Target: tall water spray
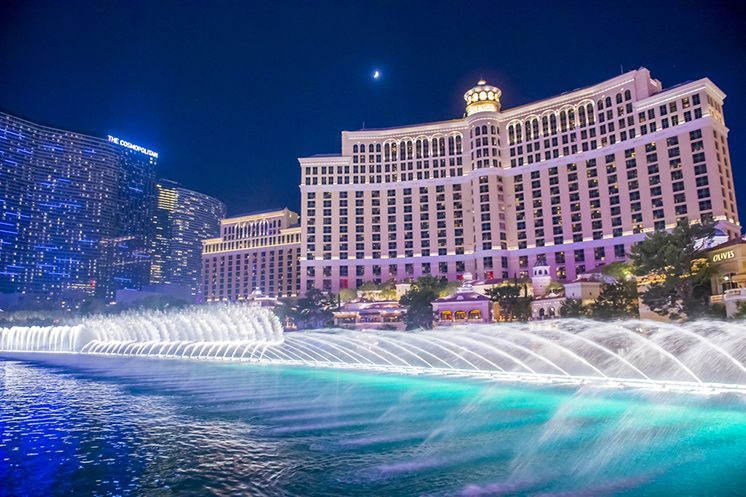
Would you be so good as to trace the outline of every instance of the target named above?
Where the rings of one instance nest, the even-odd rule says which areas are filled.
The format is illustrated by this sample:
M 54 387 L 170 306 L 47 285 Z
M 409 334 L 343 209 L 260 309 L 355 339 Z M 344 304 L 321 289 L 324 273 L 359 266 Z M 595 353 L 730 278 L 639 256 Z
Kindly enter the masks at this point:
M 0 328 L 0 351 L 109 353 L 120 354 L 158 354 L 167 350 L 190 350 L 239 344 L 277 344 L 283 341 L 283 330 L 278 318 L 272 311 L 256 306 L 224 306 L 196 307 L 175 311 L 154 311 L 132 312 L 114 316 L 99 316 L 83 319 L 80 324 L 68 326 L 43 326 Z
M 609 322 L 567 319 L 530 323 L 472 325 L 418 332 L 322 330 L 284 334 L 280 322 L 273 312 L 257 306 L 235 305 L 231 306 L 208 306 L 172 312 L 151 312 L 87 319 L 75 326 L 0 329 L 0 351 L 76 352 L 90 354 L 237 360 L 257 363 L 382 370 L 391 372 L 449 374 L 484 376 L 509 380 L 570 383 L 591 383 L 614 386 L 713 391 L 746 391 L 746 326 L 738 322 L 705 321 L 683 324 L 666 324 L 636 320 Z
M 564 319 L 528 324 L 520 323 L 464 326 L 421 332 L 359 332 L 336 330 L 289 334 L 281 345 L 267 347 L 244 358 L 252 361 L 337 367 L 352 367 L 407 372 L 430 372 L 499 377 L 518 380 L 582 383 L 586 382 L 615 386 L 708 390 L 723 389 L 746 391 L 746 326 L 735 322 L 705 321 L 683 324 L 666 324 L 636 320 L 630 320 L 606 323 L 587 320 Z

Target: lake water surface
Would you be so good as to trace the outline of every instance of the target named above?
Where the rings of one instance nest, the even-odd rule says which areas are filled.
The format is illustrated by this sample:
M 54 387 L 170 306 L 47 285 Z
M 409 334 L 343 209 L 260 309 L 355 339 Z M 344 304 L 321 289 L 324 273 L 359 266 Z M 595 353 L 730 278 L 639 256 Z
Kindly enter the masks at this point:
M 0 496 L 127 495 L 166 496 L 170 495 L 407 496 L 419 495 L 510 496 L 731 496 L 746 495 L 746 401 L 737 397 L 673 396 L 649 393 L 545 388 L 457 378 L 388 375 L 354 371 L 268 366 L 201 361 L 118 358 L 59 354 L 14 356 L 0 359 Z

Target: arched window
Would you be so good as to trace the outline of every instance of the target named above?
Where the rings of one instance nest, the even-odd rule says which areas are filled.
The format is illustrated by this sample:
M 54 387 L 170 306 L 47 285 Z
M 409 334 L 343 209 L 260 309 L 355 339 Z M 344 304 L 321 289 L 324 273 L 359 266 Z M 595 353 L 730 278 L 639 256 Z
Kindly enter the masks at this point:
M 526 140 L 528 141 L 532 140 L 532 130 L 530 121 L 525 123 L 525 130 Z
M 542 120 L 542 129 L 544 136 L 550 135 L 549 134 L 549 124 L 548 117 L 543 115 Z
M 353 153 L 358 153 L 358 150 L 359 148 L 357 144 L 356 144 L 354 145 L 353 146 Z
M 586 109 L 588 119 L 588 123 L 592 125 L 593 124 L 595 123 L 595 117 L 593 111 L 592 104 L 588 103 L 590 104 L 587 104 Z
M 628 88 L 624 93 L 624 97 L 625 101 L 631 100 L 631 92 Z
M 523 142 L 522 141 L 522 128 L 521 123 L 517 123 L 516 126 L 516 141 L 519 143 Z
M 534 119 L 532 123 L 534 140 L 539 138 L 539 123 L 538 119 Z
M 445 154 L 445 139 L 444 137 L 440 137 L 438 141 L 439 149 L 439 154 L 440 156 L 444 156 Z
M 462 139 L 460 135 L 457 135 L 456 138 L 456 153 L 459 154 L 462 152 Z
M 485 135 L 488 133 L 488 129 L 486 125 L 483 125 L 482 128 L 482 134 Z
M 569 128 L 574 130 L 575 126 L 575 110 L 571 108 L 568 111 Z
M 386 161 L 389 161 L 390 159 L 390 144 L 386 143 L 384 146 L 384 157 Z
M 447 311 L 441 311 L 440 316 L 440 320 L 443 321 L 452 321 L 453 319 L 453 313 L 450 311 L 445 310 Z
M 456 311 L 454 315 L 455 319 L 455 320 L 460 321 L 466 320 L 466 316 L 467 316 L 465 311 Z
M 551 114 L 550 117 L 550 123 L 551 131 L 553 134 L 557 132 L 557 118 L 555 114 Z
M 579 125 L 583 128 L 586 124 L 586 115 L 585 108 L 584 106 L 580 106 L 578 110 Z
M 426 158 L 430 156 L 430 143 L 429 139 L 425 139 L 423 145 L 424 158 L 425 156 Z
M 607 96 L 605 100 L 605 105 L 607 108 L 611 107 L 612 103 L 611 97 Z
M 449 136 L 448 139 L 448 151 L 450 155 L 454 155 L 455 153 L 455 140 L 454 136 Z
M 597 103 L 597 106 L 598 110 L 602 110 L 604 108 L 603 103 L 603 99 L 599 99 Z
M 476 309 L 469 311 L 469 319 L 472 320 L 481 320 L 482 318 L 481 311 L 477 309 Z
M 422 158 L 422 140 L 418 139 L 416 142 L 416 158 Z
M 508 128 L 509 142 L 510 145 L 513 145 L 515 142 L 515 129 L 514 125 L 510 125 Z
M 623 98 L 621 93 L 617 93 L 616 98 L 616 103 L 618 104 L 622 103 L 623 99 Z
M 567 131 L 567 116 L 566 111 L 562 110 L 560 114 L 560 124 L 562 132 Z
M 379 153 L 381 152 L 381 144 L 379 143 L 377 144 L 376 145 L 376 152 Z
M 480 136 L 481 134 L 481 129 L 480 127 L 476 127 L 475 130 L 475 134 L 476 136 Z
M 497 134 L 497 131 L 495 126 L 493 125 L 491 125 L 491 133 L 493 134 Z

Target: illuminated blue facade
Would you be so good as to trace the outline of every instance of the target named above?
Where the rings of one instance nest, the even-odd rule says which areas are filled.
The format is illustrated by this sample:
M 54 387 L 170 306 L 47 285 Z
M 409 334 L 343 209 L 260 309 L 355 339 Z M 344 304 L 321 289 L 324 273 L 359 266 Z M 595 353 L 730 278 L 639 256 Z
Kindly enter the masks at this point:
M 155 180 L 156 159 L 138 150 L 121 146 L 106 139 L 40 125 L 0 112 L 0 293 L 19 294 L 26 303 L 68 304 L 93 296 L 111 299 L 117 288 L 138 288 L 148 283 L 154 238 Z

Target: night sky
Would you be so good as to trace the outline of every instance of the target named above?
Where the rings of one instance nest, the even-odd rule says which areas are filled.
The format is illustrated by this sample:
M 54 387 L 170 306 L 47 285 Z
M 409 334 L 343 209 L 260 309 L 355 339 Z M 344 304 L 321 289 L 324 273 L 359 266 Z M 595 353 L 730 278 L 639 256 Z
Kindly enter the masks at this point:
M 746 203 L 746 176 L 741 166 L 746 160 L 746 39 L 737 3 L 711 2 L 492 2 L 256 1 L 0 1 L 0 109 L 34 121 L 102 136 L 115 135 L 159 152 L 159 175 L 224 200 L 231 214 L 283 206 L 299 208 L 299 156 L 340 152 L 340 130 L 395 126 L 462 117 L 464 109 L 463 94 L 481 76 L 503 90 L 502 105 L 506 109 L 601 81 L 643 65 L 666 87 L 707 76 L 727 94 L 725 109 L 739 205 Z M 382 72 L 378 80 L 371 77 L 376 68 Z

